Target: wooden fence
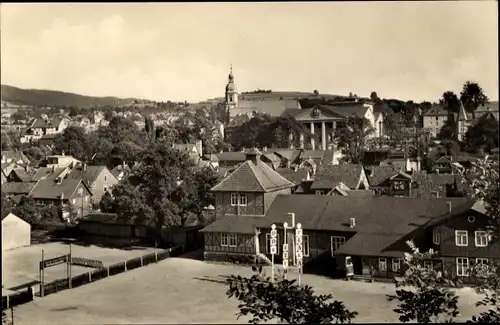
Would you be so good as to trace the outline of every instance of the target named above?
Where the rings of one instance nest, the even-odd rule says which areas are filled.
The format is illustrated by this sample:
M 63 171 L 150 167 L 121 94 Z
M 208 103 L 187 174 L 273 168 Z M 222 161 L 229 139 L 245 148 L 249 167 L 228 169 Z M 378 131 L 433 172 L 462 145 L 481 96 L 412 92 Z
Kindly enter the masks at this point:
M 2 296 L 2 310 L 4 310 L 29 302 L 33 301 L 33 292 L 31 288 L 29 288 L 25 291 L 22 291 L 11 294 L 6 296 Z
M 44 284 L 44 296 L 71 288 L 74 288 L 93 282 L 137 268 L 151 264 L 168 258 L 172 256 L 177 256 L 182 249 L 181 245 L 176 247 L 173 247 L 164 251 L 151 253 L 140 257 L 130 259 L 126 261 L 120 262 L 107 266 L 94 265 L 100 267 L 90 272 L 75 276 L 68 281 L 68 279 L 60 279 Z

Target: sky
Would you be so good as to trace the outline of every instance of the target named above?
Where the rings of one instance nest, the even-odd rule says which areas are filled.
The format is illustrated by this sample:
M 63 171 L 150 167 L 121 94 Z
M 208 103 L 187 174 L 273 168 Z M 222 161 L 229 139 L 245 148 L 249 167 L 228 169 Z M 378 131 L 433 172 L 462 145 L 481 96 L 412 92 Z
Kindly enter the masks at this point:
M 444 91 L 451 90 L 459 93 L 465 80 L 477 81 L 491 100 L 498 100 L 498 10 L 496 1 L 359 2 L 217 3 L 173 3 L 1 4 L 1 82 L 15 87 L 57 90 L 95 96 L 133 97 L 161 101 L 196 101 L 223 96 L 231 63 L 239 92 L 270 88 L 275 91 L 317 91 L 327 94 L 369 96 L 373 90 L 382 98 L 422 101 L 436 101 Z

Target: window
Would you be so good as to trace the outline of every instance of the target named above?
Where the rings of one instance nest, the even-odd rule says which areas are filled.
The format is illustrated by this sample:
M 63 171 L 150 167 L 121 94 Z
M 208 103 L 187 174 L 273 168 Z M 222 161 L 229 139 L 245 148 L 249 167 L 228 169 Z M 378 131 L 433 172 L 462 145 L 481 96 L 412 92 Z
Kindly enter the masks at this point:
M 247 206 L 247 195 L 245 194 L 240 193 L 239 196 L 239 206 Z
M 309 237 L 308 235 L 303 235 L 303 256 L 304 256 L 308 257 L 309 255 Z
M 85 202 L 88 202 L 88 196 L 87 194 L 84 198 Z
M 478 247 L 486 247 L 488 244 L 488 232 L 486 231 L 475 231 L 475 246 Z
M 483 274 L 481 273 L 488 270 L 488 258 L 476 258 L 476 264 L 477 270 L 480 276 L 486 276 L 486 274 Z
M 244 193 L 231 193 L 231 206 L 247 206 L 247 195 Z
M 405 188 L 405 186 L 404 181 L 395 181 L 393 182 L 394 186 L 394 189 L 397 190 L 404 190 Z
M 108 187 L 106 186 L 107 185 L 103 186 L 103 191 L 106 192 L 108 191 Z
M 226 247 L 228 246 L 229 242 L 228 234 L 226 233 L 222 233 L 221 236 L 221 246 Z
M 316 195 L 325 195 L 325 191 L 323 190 L 317 190 L 316 193 Z
M 107 181 L 107 176 L 104 176 L 104 181 Z
M 379 271 L 387 271 L 387 259 L 385 258 L 379 258 Z
M 401 268 L 401 261 L 398 257 L 397 259 L 393 259 L 392 262 L 392 271 L 395 272 L 399 272 Z
M 440 234 L 438 230 L 437 229 L 433 229 L 433 235 L 432 233 L 433 242 L 434 244 L 439 245 L 440 243 Z
M 271 240 L 270 233 L 266 233 L 266 254 L 271 254 L 271 246 L 270 244 Z M 279 235 L 278 233 L 276 238 L 277 240 L 277 249 L 276 254 L 279 254 L 280 248 Z
M 331 250 L 332 256 L 334 256 L 334 252 L 339 248 L 345 243 L 345 237 L 333 236 L 331 236 Z
M 467 258 L 457 258 L 456 261 L 457 272 L 457 276 L 466 276 L 468 275 L 469 259 Z
M 464 230 L 456 230 L 455 233 L 456 246 L 468 246 L 468 232 Z
M 237 235 L 235 234 L 230 234 L 228 235 L 229 247 L 237 247 Z
M 237 206 L 238 204 L 238 193 L 231 193 L 231 206 Z

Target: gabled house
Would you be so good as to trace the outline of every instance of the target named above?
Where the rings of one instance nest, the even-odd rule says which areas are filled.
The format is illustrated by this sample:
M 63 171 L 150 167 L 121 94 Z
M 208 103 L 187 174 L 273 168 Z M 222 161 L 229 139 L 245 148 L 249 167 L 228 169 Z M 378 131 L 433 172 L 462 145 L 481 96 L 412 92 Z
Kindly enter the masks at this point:
M 91 210 L 91 201 L 92 193 L 82 180 L 70 179 L 64 179 L 58 178 L 57 180 L 43 179 L 37 182 L 36 185 L 29 194 L 35 201 L 38 205 L 51 205 L 61 207 L 63 218 L 67 218 L 71 210 L 75 211 L 78 218 L 87 215 Z
M 36 186 L 37 182 L 10 182 L 2 185 L 1 191 L 6 194 L 6 197 L 12 199 L 17 202 L 18 201 L 20 201 L 21 196 L 26 196 L 30 194 L 34 188 Z
M 32 177 L 31 181 L 47 180 L 51 180 L 62 179 L 64 178 L 70 173 L 71 169 L 67 167 L 57 167 L 53 165 L 52 167 L 39 167 L 36 171 Z
M 244 151 L 239 151 L 241 152 L 221 152 L 216 154 L 217 157 L 219 161 L 219 166 L 222 167 L 234 167 L 246 161 L 246 156 Z
M 299 158 L 303 150 L 301 149 L 285 149 L 280 148 L 276 149 L 273 149 L 274 154 L 281 158 L 282 162 L 281 168 L 291 168 L 300 163 Z
M 497 240 L 492 240 L 492 231 L 487 229 L 489 224 L 484 202 L 478 201 L 471 208 L 461 212 L 462 213 L 440 218 L 434 220 L 426 226 L 426 236 L 425 241 L 431 243 L 431 248 L 438 252 L 441 259 L 434 265 L 441 268 L 449 277 L 458 277 L 466 281 L 469 274 L 469 268 L 477 264 L 486 266 L 491 261 L 500 261 L 500 242 Z
M 268 151 L 267 152 L 267 148 L 264 148 L 261 158 L 262 161 L 267 164 L 274 169 L 275 169 L 279 168 L 282 164 L 282 160 L 279 156 L 272 152 Z
M 62 133 L 66 129 L 69 124 L 70 120 L 67 118 L 55 117 L 57 118 L 36 118 L 29 126 L 27 130 L 26 134 L 30 136 L 30 140 L 37 140 L 41 138 L 45 135 L 56 134 Z
M 215 213 L 216 221 L 202 230 L 205 234 L 205 250 L 204 255 L 205 259 L 223 261 L 230 261 L 244 254 L 248 254 L 248 259 L 256 260 L 255 249 L 259 246 L 253 225 L 256 221 L 263 218 L 276 196 L 280 194 L 290 194 L 294 184 L 286 179 L 266 164 L 261 161 L 261 153 L 256 149 L 250 149 L 246 154 L 246 161 L 237 168 L 211 190 L 215 195 L 216 202 L 215 207 Z
M 366 174 L 362 165 L 358 164 L 341 164 L 339 165 L 324 165 L 320 167 L 315 176 L 310 189 L 317 195 L 325 195 L 329 193 L 341 183 L 346 187 L 353 190 L 365 189 L 369 189 L 369 183 Z
M 441 174 L 449 174 L 453 172 L 454 170 L 452 162 L 453 162 L 451 157 L 446 156 L 442 156 L 435 160 L 432 166 L 432 170 L 434 173 Z
M 117 177 L 104 165 L 92 165 L 82 164 L 72 169 L 67 176 L 68 179 L 81 180 L 87 185 L 92 194 L 92 204 L 97 205 L 101 200 L 103 195 L 107 192 L 111 192 L 113 186 L 115 186 L 119 181 Z
M 83 163 L 71 156 L 66 156 L 63 151 L 61 155 L 52 155 L 48 156 L 44 159 L 43 164 L 47 167 L 66 168 L 72 168 L 77 165 Z

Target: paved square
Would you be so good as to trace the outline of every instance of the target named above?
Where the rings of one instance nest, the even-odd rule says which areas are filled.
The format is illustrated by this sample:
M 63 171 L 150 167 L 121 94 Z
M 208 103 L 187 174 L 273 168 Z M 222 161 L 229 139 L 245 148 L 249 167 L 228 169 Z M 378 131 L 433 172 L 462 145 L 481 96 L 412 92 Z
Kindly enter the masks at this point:
M 171 258 L 161 262 L 127 272 L 74 289 L 64 291 L 42 298 L 37 298 L 34 302 L 19 306 L 15 310 L 15 324 L 75 324 L 105 323 L 109 324 L 182 323 L 247 323 L 247 318 L 236 319 L 238 301 L 226 297 L 225 293 L 227 289 L 225 285 L 211 280 L 217 279 L 224 280 L 224 276 L 232 274 L 251 275 L 251 268 L 234 265 L 220 265 L 179 258 Z M 349 282 L 310 275 L 303 275 L 303 283 L 313 286 L 317 292 L 332 292 L 335 298 L 345 302 L 347 307 L 360 313 L 354 322 L 398 322 L 398 315 L 392 311 L 396 303 L 386 301 L 385 295 L 394 292 L 393 284 Z M 480 311 L 473 306 L 478 297 L 471 289 L 459 289 L 460 300 L 459 304 L 462 315 L 460 319 L 464 321 Z

